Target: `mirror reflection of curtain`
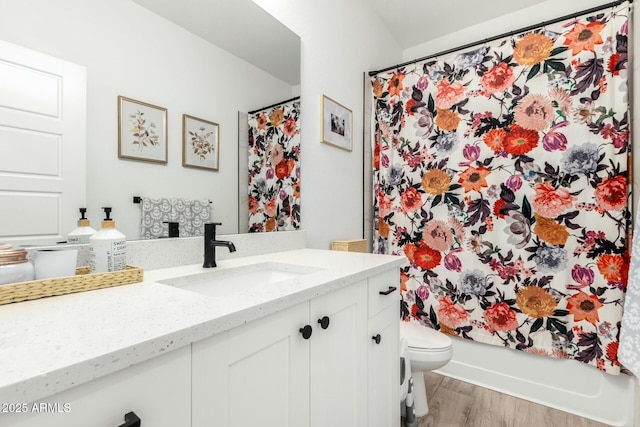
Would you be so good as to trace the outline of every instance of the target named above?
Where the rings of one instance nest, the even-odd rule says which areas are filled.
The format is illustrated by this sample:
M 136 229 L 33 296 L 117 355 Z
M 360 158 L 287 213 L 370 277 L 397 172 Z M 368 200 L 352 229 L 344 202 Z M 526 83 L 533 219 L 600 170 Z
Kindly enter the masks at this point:
M 287 231 L 300 229 L 300 128 L 299 124 L 300 102 L 297 98 L 280 104 L 249 113 L 248 118 L 249 135 L 248 140 L 248 192 L 249 232 Z
M 629 266 L 627 244 L 630 215 L 628 204 L 629 105 L 627 96 L 629 5 L 625 5 L 557 23 L 472 48 L 379 73 L 373 78 L 375 138 L 373 150 L 374 176 L 374 253 L 405 254 L 407 262 L 401 269 L 402 295 L 402 317 L 459 337 L 551 357 L 577 360 L 609 373 L 619 374 L 618 339 Z

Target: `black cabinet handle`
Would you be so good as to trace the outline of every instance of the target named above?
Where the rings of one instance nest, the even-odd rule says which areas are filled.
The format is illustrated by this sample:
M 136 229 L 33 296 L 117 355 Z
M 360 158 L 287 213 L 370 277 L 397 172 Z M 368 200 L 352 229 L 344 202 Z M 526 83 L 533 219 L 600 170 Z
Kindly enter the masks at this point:
M 141 425 L 141 420 L 134 412 L 130 412 L 124 415 L 124 419 L 125 423 L 118 427 L 140 427 Z
M 320 319 L 318 319 L 318 323 L 319 323 L 322 329 L 326 329 L 329 327 L 330 321 L 329 317 L 327 316 L 325 316 Z
M 380 291 L 379 294 L 381 295 L 385 295 L 385 296 L 390 294 L 397 290 L 397 287 L 395 287 L 389 286 L 388 290 L 386 291 Z
M 381 335 L 379 334 L 374 335 L 376 336 L 372 336 L 372 338 L 375 342 L 376 344 L 380 344 L 381 340 Z
M 312 334 L 312 327 L 309 325 L 305 325 L 304 327 L 299 329 L 299 331 L 304 339 L 309 339 Z

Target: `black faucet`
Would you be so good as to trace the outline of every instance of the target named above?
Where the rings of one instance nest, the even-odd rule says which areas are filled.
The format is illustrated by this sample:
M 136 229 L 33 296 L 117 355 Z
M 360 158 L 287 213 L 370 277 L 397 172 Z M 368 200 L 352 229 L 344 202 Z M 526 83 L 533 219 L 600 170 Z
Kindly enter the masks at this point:
M 215 250 L 216 246 L 224 246 L 228 248 L 229 252 L 235 252 L 236 249 L 233 243 L 229 241 L 220 241 L 216 240 L 216 226 L 222 223 L 204 223 L 204 261 L 203 268 L 209 268 L 216 267 Z

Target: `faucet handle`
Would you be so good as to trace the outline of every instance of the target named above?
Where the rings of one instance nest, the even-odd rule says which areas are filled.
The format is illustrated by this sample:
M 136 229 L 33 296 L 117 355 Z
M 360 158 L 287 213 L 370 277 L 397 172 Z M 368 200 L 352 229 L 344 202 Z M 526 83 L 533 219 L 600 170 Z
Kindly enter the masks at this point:
M 216 235 L 216 226 L 221 225 L 222 225 L 222 223 L 216 222 L 209 222 L 204 224 L 204 229 L 205 239 L 215 239 Z

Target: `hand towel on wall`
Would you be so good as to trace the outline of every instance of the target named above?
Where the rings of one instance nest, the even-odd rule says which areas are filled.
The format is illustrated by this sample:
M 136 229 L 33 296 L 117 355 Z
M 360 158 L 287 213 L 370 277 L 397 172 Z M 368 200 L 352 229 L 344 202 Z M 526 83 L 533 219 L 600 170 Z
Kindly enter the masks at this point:
M 211 214 L 209 201 L 192 200 L 188 200 L 177 198 L 153 198 L 141 197 L 141 204 L 142 208 L 141 217 L 141 239 L 152 239 L 168 235 L 168 227 L 165 221 L 178 222 L 179 226 L 180 237 L 191 237 L 203 235 L 204 223 L 209 221 Z
M 635 231 L 632 241 L 631 258 L 627 291 L 625 299 L 620 335 L 618 360 L 636 376 L 640 378 L 640 215 L 636 215 Z

